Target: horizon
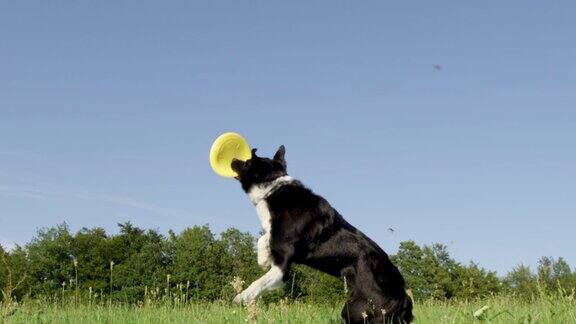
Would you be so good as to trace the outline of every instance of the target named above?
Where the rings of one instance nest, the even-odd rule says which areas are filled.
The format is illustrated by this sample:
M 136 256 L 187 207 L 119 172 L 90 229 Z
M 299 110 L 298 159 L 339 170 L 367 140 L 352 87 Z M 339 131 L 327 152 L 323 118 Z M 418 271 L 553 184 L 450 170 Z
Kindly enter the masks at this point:
M 129 221 L 126 223 L 118 223 L 114 228 L 117 230 L 110 231 L 103 227 L 85 227 L 75 230 L 71 228 L 66 222 L 38 229 L 38 231 L 43 231 L 63 225 L 67 227 L 70 234 L 74 235 L 84 229 L 92 230 L 90 229 L 100 228 L 104 229 L 107 236 L 109 237 L 121 234 L 120 233 L 120 226 L 128 223 L 139 229 L 146 231 L 155 231 L 166 239 L 169 239 L 169 233 L 170 229 L 164 232 L 161 231 L 157 228 L 144 228 L 132 223 Z M 467 262 L 462 262 L 459 260 L 454 260 L 463 266 L 468 266 L 473 263 L 488 271 L 495 272 L 498 278 L 503 278 L 511 272 L 519 267 L 528 267 L 532 273 L 537 273 L 539 264 L 537 262 L 535 267 L 525 263 L 521 263 L 512 267 L 507 271 L 503 273 L 493 269 L 489 269 L 472 259 Z M 23 244 L 0 242 L 0 246 L 5 250 L 3 251 L 11 252 L 18 248 L 24 248 L 25 250 L 27 244 L 31 243 L 33 238 L 37 238 L 37 235 L 35 235 Z M 183 229 L 179 232 L 175 232 L 175 234 L 179 235 L 185 230 L 196 226 L 201 227 L 207 225 L 215 238 L 219 239 L 222 233 L 223 233 L 228 229 L 233 229 L 233 226 L 224 229 L 220 232 L 215 232 L 210 224 L 195 224 Z M 429 247 L 435 244 L 441 244 L 448 248 L 448 252 L 450 252 L 447 244 L 440 242 L 430 242 L 429 244 L 417 245 L 422 248 Z M 249 233 L 256 240 L 258 236 L 248 231 L 242 233 Z M 562 260 L 566 261 L 564 257 L 561 256 L 557 258 L 552 258 L 555 260 Z M 573 270 L 576 271 L 576 268 L 569 264 Z M 401 242 L 415 241 L 413 240 L 407 240 Z M 387 253 L 390 256 L 397 254 Z M 537 259 L 543 258 L 549 256 L 542 256 Z M 454 258 L 454 257 L 451 253 L 449 257 Z
M 261 156 L 272 156 L 279 145 L 285 144 L 288 172 L 327 200 L 351 223 L 377 242 L 388 254 L 395 254 L 401 241 L 413 240 L 418 244 L 445 243 L 452 257 L 465 264 L 472 260 L 501 276 L 522 263 L 534 269 L 540 256 L 562 257 L 574 268 L 576 264 L 576 150 L 572 149 L 576 135 L 576 43 L 569 41 L 576 27 L 574 2 L 536 3 L 452 3 L 443 0 L 428 8 L 409 3 L 368 2 L 361 6 L 338 2 L 292 3 L 174 2 L 171 7 L 129 0 L 118 3 L 0 3 L 0 54 L 0 244 L 25 244 L 39 229 L 66 222 L 74 232 L 83 227 L 103 227 L 108 232 L 116 231 L 115 224 L 130 221 L 141 228 L 180 231 L 189 226 L 208 224 L 217 235 L 228 226 L 257 235 L 260 225 L 256 213 L 236 181 L 219 177 L 210 169 L 208 158 L 211 142 L 224 131 L 240 132 Z

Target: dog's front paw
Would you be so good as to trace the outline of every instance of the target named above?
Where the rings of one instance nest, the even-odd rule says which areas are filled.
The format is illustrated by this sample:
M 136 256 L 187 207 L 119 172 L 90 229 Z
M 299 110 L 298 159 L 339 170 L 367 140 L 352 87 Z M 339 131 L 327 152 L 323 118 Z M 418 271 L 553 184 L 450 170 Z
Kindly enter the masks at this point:
M 242 304 L 244 301 L 244 299 L 241 292 L 240 294 L 236 295 L 234 299 L 233 300 L 234 303 L 238 304 Z
M 256 298 L 256 296 L 254 296 L 248 289 L 246 290 L 245 290 L 236 296 L 233 301 L 238 304 L 248 304 L 248 303 Z

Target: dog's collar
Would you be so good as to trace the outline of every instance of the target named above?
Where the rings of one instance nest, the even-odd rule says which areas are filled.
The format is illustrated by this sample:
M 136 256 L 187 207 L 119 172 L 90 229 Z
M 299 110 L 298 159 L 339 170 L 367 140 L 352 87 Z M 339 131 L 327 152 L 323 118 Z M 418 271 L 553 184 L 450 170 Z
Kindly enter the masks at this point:
M 256 185 L 249 191 L 248 195 L 253 205 L 255 206 L 271 195 L 271 194 L 279 188 L 294 181 L 292 177 L 286 175 L 278 178 L 270 182 Z

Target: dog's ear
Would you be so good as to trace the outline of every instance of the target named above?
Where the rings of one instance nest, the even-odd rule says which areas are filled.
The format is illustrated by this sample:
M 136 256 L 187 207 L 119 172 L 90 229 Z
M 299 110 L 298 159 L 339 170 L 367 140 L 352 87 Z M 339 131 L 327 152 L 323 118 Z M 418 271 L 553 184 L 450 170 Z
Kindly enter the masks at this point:
M 284 168 L 286 168 L 285 153 L 285 149 L 284 145 L 281 145 L 278 149 L 274 156 L 274 160 L 281 163 L 282 164 Z
M 233 159 L 231 163 L 231 166 L 232 170 L 236 172 L 238 176 L 241 176 L 244 172 L 246 168 L 247 164 L 246 162 L 238 159 Z
M 251 151 L 251 158 L 256 158 L 257 156 L 256 154 L 257 148 L 253 148 Z

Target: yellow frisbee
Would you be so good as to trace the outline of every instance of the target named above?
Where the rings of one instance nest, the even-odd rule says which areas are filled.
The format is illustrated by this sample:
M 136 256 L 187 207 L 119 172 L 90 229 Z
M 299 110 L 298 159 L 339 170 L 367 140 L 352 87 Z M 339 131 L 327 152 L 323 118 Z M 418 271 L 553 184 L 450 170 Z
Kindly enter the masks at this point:
M 233 177 L 237 176 L 236 172 L 232 170 L 231 165 L 233 159 L 237 159 L 245 161 L 251 158 L 251 150 L 245 139 L 239 134 L 232 132 L 228 132 L 219 136 L 212 145 L 210 152 L 210 164 L 215 173 L 224 177 Z

